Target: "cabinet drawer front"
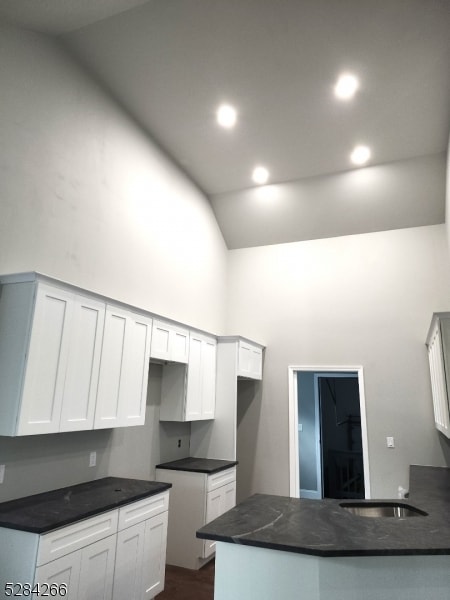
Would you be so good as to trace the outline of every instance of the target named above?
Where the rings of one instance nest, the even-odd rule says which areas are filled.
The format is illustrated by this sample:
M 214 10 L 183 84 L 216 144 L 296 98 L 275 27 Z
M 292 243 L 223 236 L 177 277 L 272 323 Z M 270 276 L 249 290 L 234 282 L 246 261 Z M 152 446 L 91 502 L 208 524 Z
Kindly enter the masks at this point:
M 72 552 L 117 532 L 118 510 L 113 510 L 91 518 L 83 520 L 43 535 L 40 537 L 38 550 L 37 565 L 41 565 Z
M 118 527 L 119 531 L 143 521 L 168 510 L 169 498 L 169 493 L 168 491 L 162 494 L 158 494 L 130 504 L 119 509 L 119 514 Z
M 207 491 L 211 491 L 236 480 L 236 467 L 231 468 L 214 474 L 207 477 Z

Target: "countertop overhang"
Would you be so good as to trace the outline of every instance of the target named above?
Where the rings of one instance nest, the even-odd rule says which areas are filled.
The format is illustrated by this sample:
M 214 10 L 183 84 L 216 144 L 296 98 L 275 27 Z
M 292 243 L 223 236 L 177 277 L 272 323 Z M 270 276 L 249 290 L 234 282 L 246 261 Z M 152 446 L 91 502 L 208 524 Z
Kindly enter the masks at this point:
M 339 505 L 343 502 L 351 502 L 351 500 L 311 500 L 261 494 L 253 495 L 220 517 L 201 528 L 196 535 L 200 538 L 325 557 L 404 555 L 427 555 L 450 554 L 450 468 L 440 467 L 410 466 L 410 498 L 401 501 L 426 512 L 428 516 L 403 519 L 387 518 L 371 518 L 352 514 Z
M 143 480 L 112 477 L 107 477 L 92 481 L 0 503 L 0 527 L 20 530 L 40 534 L 65 526 L 69 524 L 119 507 L 165 491 L 173 486 L 169 483 Z
M 217 473 L 237 465 L 237 461 L 222 460 L 216 459 L 208 459 L 202 458 L 189 457 L 156 465 L 156 469 L 161 469 L 181 471 L 204 473 L 209 475 Z

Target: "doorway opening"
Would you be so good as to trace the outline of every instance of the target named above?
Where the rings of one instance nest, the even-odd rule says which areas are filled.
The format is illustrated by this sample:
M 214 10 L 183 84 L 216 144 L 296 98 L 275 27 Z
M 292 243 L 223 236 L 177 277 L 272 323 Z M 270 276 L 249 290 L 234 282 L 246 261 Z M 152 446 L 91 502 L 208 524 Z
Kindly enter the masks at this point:
M 289 409 L 290 453 L 290 496 L 314 499 L 327 498 L 370 498 L 370 485 L 363 375 L 362 367 L 289 367 Z

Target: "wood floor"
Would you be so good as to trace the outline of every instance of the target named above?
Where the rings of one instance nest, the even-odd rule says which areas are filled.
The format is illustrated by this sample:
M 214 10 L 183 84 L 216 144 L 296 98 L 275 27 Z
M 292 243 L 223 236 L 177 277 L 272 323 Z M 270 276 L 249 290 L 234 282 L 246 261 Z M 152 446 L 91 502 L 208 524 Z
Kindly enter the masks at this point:
M 165 589 L 161 594 L 157 595 L 155 600 L 213 600 L 214 596 L 214 560 L 212 560 L 201 569 L 197 570 L 192 570 L 168 565 L 166 566 Z

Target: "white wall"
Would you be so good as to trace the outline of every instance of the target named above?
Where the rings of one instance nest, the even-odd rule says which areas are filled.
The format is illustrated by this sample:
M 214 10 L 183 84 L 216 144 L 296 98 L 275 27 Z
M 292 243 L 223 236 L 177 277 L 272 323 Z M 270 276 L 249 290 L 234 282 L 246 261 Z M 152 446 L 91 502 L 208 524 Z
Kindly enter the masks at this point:
M 224 291 L 227 253 L 223 239 L 207 199 L 193 185 L 158 149 L 130 118 L 53 42 L 45 37 L 4 26 L 0 29 L 2 60 L 0 75 L 0 273 L 36 270 L 207 330 L 221 331 L 224 315 Z
M 450 310 L 449 264 L 444 224 L 424 227 L 230 251 L 229 264 L 229 309 L 227 329 L 267 344 L 262 399 L 254 421 L 255 456 L 253 479 L 253 491 L 288 495 L 288 365 L 360 365 L 364 366 L 372 497 L 396 496 L 398 484 L 407 487 L 409 463 L 445 465 L 449 447 L 434 428 L 425 339 L 433 310 Z M 396 449 L 386 449 L 387 435 L 395 437 Z
M 224 327 L 227 250 L 208 201 L 101 88 L 49 38 L 0 24 L 0 274 L 36 270 L 205 330 L 221 333 Z M 154 372 L 150 379 L 149 417 L 145 428 L 39 436 L 25 439 L 0 438 L 0 464 L 6 464 L 5 482 L 0 487 L 0 501 L 113 473 L 145 478 L 153 475 L 153 466 L 159 459 L 158 431 L 153 427 L 159 413 L 158 376 Z M 98 452 L 98 467 L 89 470 L 88 459 L 91 449 Z

